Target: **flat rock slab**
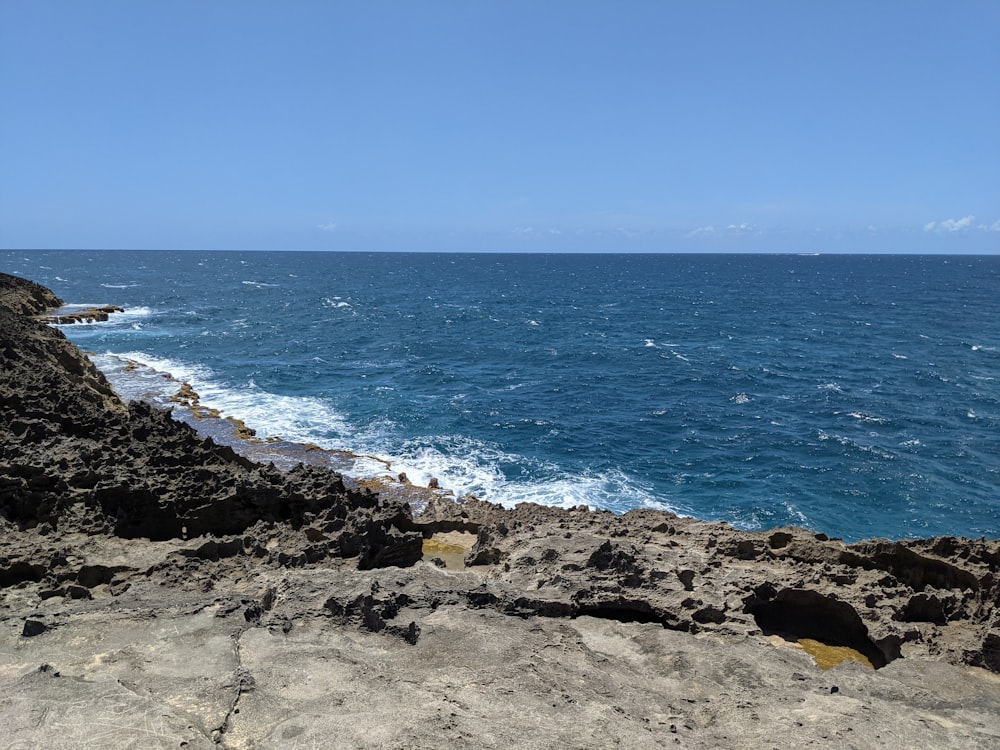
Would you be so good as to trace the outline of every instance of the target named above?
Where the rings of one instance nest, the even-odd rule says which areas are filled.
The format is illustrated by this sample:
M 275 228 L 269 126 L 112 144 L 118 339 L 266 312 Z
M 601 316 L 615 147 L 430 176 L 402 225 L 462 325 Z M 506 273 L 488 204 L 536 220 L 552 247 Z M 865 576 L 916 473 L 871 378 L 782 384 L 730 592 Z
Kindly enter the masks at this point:
M 387 632 L 373 633 L 323 617 L 306 617 L 284 628 L 257 626 L 219 598 L 186 594 L 187 600 L 156 605 L 156 586 L 70 617 L 57 627 L 30 638 L 20 636 L 15 618 L 3 622 L 0 634 L 0 733 L 7 748 L 294 748 L 415 748 L 476 747 L 563 748 L 872 747 L 980 748 L 1000 746 L 1000 677 L 984 670 L 924 659 L 900 658 L 877 672 L 850 662 L 824 672 L 802 650 L 774 645 L 763 638 L 728 639 L 670 631 L 654 624 L 626 623 L 583 616 L 573 619 L 521 618 L 461 605 L 441 606 L 421 619 L 421 635 L 415 645 Z M 293 577 L 276 583 L 287 593 L 300 586 Z

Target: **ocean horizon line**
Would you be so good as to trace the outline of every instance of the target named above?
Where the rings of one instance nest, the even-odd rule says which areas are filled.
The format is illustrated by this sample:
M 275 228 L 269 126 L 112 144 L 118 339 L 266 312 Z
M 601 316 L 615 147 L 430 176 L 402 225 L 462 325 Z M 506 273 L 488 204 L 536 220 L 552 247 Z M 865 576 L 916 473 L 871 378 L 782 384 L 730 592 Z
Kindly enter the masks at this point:
M 988 258 L 1000 256 L 1000 251 L 972 253 L 892 251 L 860 251 L 856 252 L 828 251 L 747 250 L 689 251 L 680 250 L 650 251 L 576 250 L 572 251 L 454 250 L 303 249 L 293 248 L 278 249 L 246 248 L 147 248 L 125 247 L 39 247 L 25 248 L 0 248 L 0 252 L 119 252 L 248 253 L 329 254 L 371 255 L 438 255 L 537 256 L 622 256 L 745 257 L 762 256 L 777 257 L 922 257 Z

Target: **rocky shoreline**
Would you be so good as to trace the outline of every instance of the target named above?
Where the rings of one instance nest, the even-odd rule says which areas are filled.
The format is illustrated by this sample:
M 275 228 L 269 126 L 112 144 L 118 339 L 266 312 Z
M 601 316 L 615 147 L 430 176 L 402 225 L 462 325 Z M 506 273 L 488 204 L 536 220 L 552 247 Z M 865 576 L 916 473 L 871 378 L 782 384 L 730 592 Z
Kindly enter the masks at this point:
M 108 306 L 73 308 L 61 307 L 44 313 L 38 316 L 38 320 L 45 323 L 64 325 L 69 324 L 103 322 L 107 322 L 111 314 L 124 312 L 124 309 L 118 306 L 110 305 Z
M 327 469 L 303 465 L 286 472 L 251 461 L 144 403 L 122 403 L 97 368 L 59 332 L 37 319 L 63 304 L 50 290 L 0 273 L 0 726 L 7 747 L 663 747 L 733 747 L 755 741 L 771 747 L 1000 746 L 1000 541 L 953 538 L 845 543 L 795 527 L 752 533 L 651 510 L 614 514 L 521 505 L 511 511 L 471 498 L 460 503 L 432 492 L 419 516 L 399 493 L 354 486 Z

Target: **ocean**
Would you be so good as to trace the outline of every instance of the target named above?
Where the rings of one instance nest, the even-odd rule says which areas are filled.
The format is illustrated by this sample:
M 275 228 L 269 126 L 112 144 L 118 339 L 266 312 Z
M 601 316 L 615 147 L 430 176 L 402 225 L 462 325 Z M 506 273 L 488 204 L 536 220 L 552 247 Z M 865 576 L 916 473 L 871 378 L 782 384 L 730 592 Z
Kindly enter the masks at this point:
M 133 251 L 0 251 L 0 269 L 41 282 L 71 304 L 116 304 L 126 309 L 107 322 L 61 327 L 108 375 L 122 396 L 165 400 L 185 381 L 199 394 L 201 406 L 241 420 L 261 437 L 317 446 L 341 456 L 338 467 L 358 477 L 405 473 L 416 484 L 436 478 L 445 489 L 508 505 L 522 501 L 612 510 L 656 508 L 754 530 L 792 524 L 851 541 L 873 537 L 1000 536 L 1000 256 L 587 255 Z

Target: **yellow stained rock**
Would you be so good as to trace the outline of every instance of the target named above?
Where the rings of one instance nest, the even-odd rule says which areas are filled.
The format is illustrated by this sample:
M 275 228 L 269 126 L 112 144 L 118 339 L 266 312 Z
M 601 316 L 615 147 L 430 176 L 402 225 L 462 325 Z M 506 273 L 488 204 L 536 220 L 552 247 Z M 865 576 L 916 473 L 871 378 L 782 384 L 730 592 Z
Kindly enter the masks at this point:
M 874 666 L 868 658 L 858 651 L 852 648 L 844 646 L 833 646 L 812 639 L 805 638 L 799 639 L 798 644 L 815 659 L 817 666 L 822 669 L 829 669 L 845 661 L 855 661 L 874 670 Z

